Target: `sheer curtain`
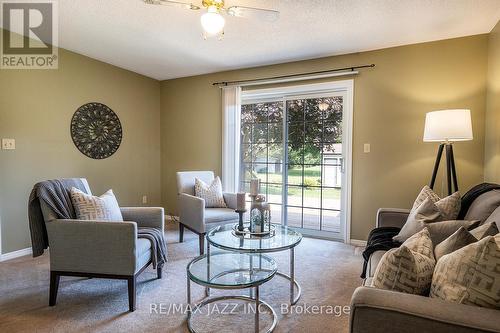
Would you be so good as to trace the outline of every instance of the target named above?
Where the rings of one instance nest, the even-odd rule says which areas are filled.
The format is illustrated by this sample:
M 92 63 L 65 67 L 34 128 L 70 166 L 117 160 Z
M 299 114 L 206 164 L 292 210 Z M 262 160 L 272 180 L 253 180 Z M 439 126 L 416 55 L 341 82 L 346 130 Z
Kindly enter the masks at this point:
M 239 189 L 240 153 L 240 129 L 241 107 L 241 86 L 229 86 L 222 88 L 222 110 L 223 116 L 222 157 L 222 181 L 224 192 L 237 192 Z

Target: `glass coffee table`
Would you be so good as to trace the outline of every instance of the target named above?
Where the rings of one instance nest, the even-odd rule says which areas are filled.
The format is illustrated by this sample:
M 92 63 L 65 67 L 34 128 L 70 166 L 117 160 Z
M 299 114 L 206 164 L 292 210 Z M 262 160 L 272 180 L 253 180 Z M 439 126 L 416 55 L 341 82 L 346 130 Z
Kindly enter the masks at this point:
M 234 230 L 234 223 L 215 227 L 207 233 L 207 256 L 210 257 L 210 247 L 213 246 L 220 249 L 239 253 L 258 254 L 255 258 L 260 263 L 263 257 L 262 253 L 268 253 L 290 250 L 290 275 L 277 271 L 275 274 L 290 280 L 290 301 L 291 305 L 296 304 L 300 298 L 301 294 L 301 288 L 295 277 L 295 261 L 294 248 L 302 241 L 302 235 L 291 228 L 277 224 L 273 224 L 274 228 L 274 234 L 265 237 L 245 235 L 246 236 L 237 235 Z M 209 286 L 206 287 L 207 297 L 209 294 Z
M 257 254 L 229 252 L 219 252 L 200 256 L 192 260 L 187 267 L 187 300 L 190 307 L 191 305 L 191 282 L 210 288 L 223 289 L 247 289 L 254 290 L 255 296 L 235 295 L 227 295 L 216 297 L 206 298 L 192 307 L 188 314 L 187 324 L 190 332 L 197 333 L 192 324 L 192 314 L 199 312 L 201 308 L 215 302 L 229 300 L 239 300 L 249 302 L 255 304 L 254 324 L 255 332 L 260 332 L 260 312 L 264 306 L 271 314 L 273 319 L 272 323 L 266 332 L 272 332 L 277 324 L 277 316 L 273 308 L 267 303 L 259 298 L 259 286 L 273 278 L 277 271 L 277 266 L 275 261 L 270 257 L 265 255 Z

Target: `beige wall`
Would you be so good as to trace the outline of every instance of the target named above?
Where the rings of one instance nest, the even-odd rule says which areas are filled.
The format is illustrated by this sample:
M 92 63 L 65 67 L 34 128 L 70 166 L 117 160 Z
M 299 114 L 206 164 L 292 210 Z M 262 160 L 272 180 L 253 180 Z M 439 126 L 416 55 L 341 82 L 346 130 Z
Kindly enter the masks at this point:
M 59 50 L 59 70 L 0 70 L 0 138 L 16 138 L 17 149 L 12 151 L 0 150 L 0 216 L 3 254 L 31 246 L 27 218 L 27 202 L 29 193 L 34 183 L 46 179 L 65 177 L 86 177 L 95 193 L 100 195 L 110 187 L 114 190 L 121 205 L 142 205 L 142 195 L 148 195 L 150 205 L 160 205 L 160 82 L 65 50 Z M 104 160 L 93 160 L 81 154 L 73 144 L 70 134 L 70 119 L 79 106 L 92 101 L 107 104 L 119 117 L 123 127 L 123 139 L 121 147 L 113 156 Z
M 485 135 L 485 181 L 500 183 L 500 20 L 489 35 L 487 87 L 487 99 Z
M 438 144 L 422 143 L 425 112 L 446 108 L 468 108 L 472 109 L 474 141 L 456 144 L 455 151 L 460 189 L 465 190 L 483 180 L 484 132 L 486 90 L 486 74 L 488 35 L 475 36 L 312 60 L 163 81 L 161 85 L 161 123 L 162 199 L 169 212 L 176 212 L 176 194 L 175 171 L 205 169 L 221 173 L 221 102 L 219 89 L 210 84 L 215 81 L 237 80 L 329 69 L 353 65 L 375 63 L 375 69 L 363 70 L 355 79 L 354 105 L 352 217 L 351 234 L 353 239 L 366 239 L 368 232 L 374 227 L 376 210 L 380 207 L 409 207 L 421 187 L 429 182 Z M 363 143 L 371 143 L 371 154 L 363 153 Z M 436 188 L 439 193 L 445 188 L 439 179 Z

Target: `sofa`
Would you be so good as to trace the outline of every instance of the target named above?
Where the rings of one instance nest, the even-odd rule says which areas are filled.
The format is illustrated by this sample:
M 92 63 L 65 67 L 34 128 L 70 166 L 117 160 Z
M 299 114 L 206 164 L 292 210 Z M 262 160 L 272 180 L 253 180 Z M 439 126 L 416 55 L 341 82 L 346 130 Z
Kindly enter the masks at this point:
M 451 332 L 455 333 L 476 332 L 500 332 L 500 310 L 465 305 L 428 297 L 369 287 L 373 276 L 380 260 L 386 251 L 376 251 L 369 258 L 366 278 L 362 286 L 357 288 L 353 294 L 351 302 L 350 321 L 350 332 L 355 333 L 368 332 L 373 333 L 410 332 Z M 464 218 L 468 220 L 493 221 L 500 227 L 500 190 L 492 190 L 479 196 L 473 201 Z M 378 210 L 376 220 L 376 227 L 383 227 L 388 226 L 403 227 L 411 210 L 401 209 L 383 208 Z

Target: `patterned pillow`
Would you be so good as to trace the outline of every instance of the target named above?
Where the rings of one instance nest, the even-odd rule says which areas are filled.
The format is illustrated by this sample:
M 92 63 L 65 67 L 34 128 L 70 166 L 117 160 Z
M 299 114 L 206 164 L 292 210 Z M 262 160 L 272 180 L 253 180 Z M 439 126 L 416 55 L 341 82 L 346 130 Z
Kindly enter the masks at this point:
M 222 186 L 220 178 L 217 175 L 210 185 L 207 184 L 201 180 L 195 177 L 195 196 L 205 199 L 205 208 L 225 208 L 227 207 L 223 197 Z
M 500 309 L 500 234 L 493 236 L 488 236 L 477 242 L 471 244 L 444 256 L 438 261 L 433 275 L 430 297 L 437 298 L 457 303 Z
M 431 284 L 435 263 L 433 252 L 433 247 L 428 230 L 424 229 L 410 237 L 398 248 L 392 249 L 386 252 L 381 259 L 376 269 L 372 282 L 372 286 L 377 288 L 391 290 L 413 294 L 423 295 L 427 294 Z
M 480 240 L 488 236 L 493 236 L 499 233 L 498 227 L 497 226 L 495 222 L 489 222 L 491 223 L 486 223 L 476 228 L 471 230 L 470 232 L 476 239 Z
M 440 200 L 440 197 L 427 185 L 425 185 L 420 192 L 417 197 L 412 207 L 412 210 L 416 209 L 417 207 L 421 205 L 424 200 L 428 198 L 434 203 Z
M 461 199 L 460 194 L 458 191 L 449 196 L 441 199 L 430 187 L 426 185 L 422 189 L 415 201 L 412 208 L 412 211 L 422 204 L 424 200 L 428 198 L 436 205 L 440 212 L 442 216 L 442 220 L 451 220 L 456 219 L 460 211 L 461 205 Z
M 73 187 L 70 191 L 71 199 L 78 219 L 85 220 L 110 221 L 117 222 L 124 221 L 117 201 L 111 189 L 99 197 L 87 194 Z
M 426 225 L 435 222 L 440 221 L 442 218 L 439 210 L 430 198 L 426 198 L 419 206 L 411 211 L 408 217 L 406 222 L 398 234 L 392 238 L 399 242 L 403 242 L 410 238 L 411 236 L 424 229 Z

